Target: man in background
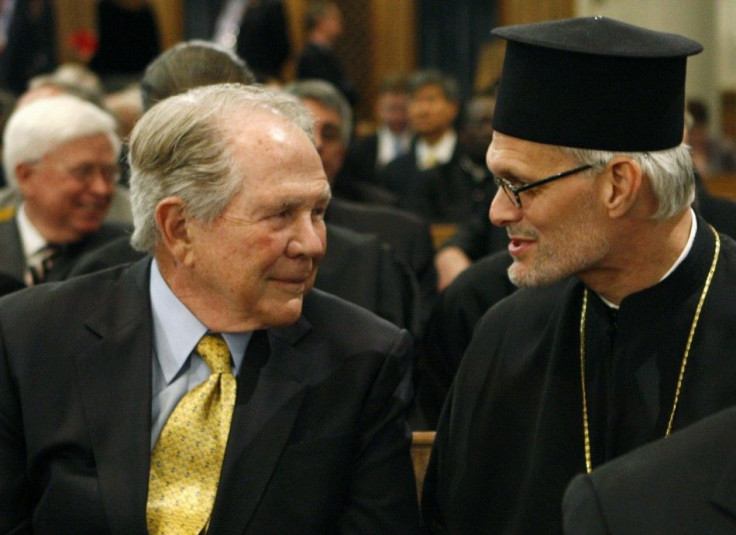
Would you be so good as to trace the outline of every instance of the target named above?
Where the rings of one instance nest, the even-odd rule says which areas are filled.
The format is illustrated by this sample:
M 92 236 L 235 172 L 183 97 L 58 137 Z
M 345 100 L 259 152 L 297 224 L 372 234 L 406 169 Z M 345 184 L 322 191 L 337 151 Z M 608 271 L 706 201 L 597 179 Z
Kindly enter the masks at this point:
M 436 295 L 436 274 L 432 260 L 433 248 L 428 224 L 416 215 L 395 208 L 347 201 L 336 196 L 332 201 L 325 216 L 328 223 L 342 226 L 357 232 L 374 234 L 391 247 L 401 261 L 408 265 L 419 284 L 421 299 L 421 324 L 425 319 Z M 315 142 L 331 186 L 338 190 L 336 182 L 343 164 L 352 126 L 352 114 L 347 101 L 335 87 L 323 80 L 300 80 L 286 86 L 285 91 L 301 99 L 315 117 Z
M 3 141 L 3 166 L 11 184 L 20 194 L 20 201 L 0 207 L 0 270 L 30 285 L 66 278 L 77 260 L 85 253 L 124 233 L 125 228 L 104 222 L 110 207 L 120 173 L 117 161 L 121 143 L 117 134 L 117 124 L 113 117 L 92 104 L 68 95 L 60 95 L 39 100 L 22 107 L 12 114 L 6 126 Z
M 306 35 L 306 42 L 297 60 L 296 69 L 296 78 L 300 80 L 307 79 L 320 79 L 329 82 L 341 91 L 352 107 L 356 105 L 358 96 L 354 86 L 345 73 L 343 65 L 334 48 L 344 29 L 343 24 L 343 16 L 337 4 L 331 1 L 317 0 L 309 3 L 304 16 L 304 23 Z
M 362 185 L 378 185 L 377 173 L 389 163 L 409 150 L 413 136 L 409 126 L 408 113 L 408 79 L 402 75 L 391 75 L 384 78 L 379 85 L 375 101 L 374 112 L 377 122 L 377 127 L 374 133 L 357 138 L 350 143 L 341 174 L 341 182 L 350 181 L 351 184 L 358 182 Z
M 386 166 L 381 174 L 382 184 L 398 196 L 398 205 L 402 207 L 411 207 L 414 193 L 419 182 L 418 175 L 422 172 L 440 165 L 445 165 L 457 159 L 459 155 L 457 134 L 454 123 L 460 108 L 460 100 L 459 85 L 453 77 L 439 70 L 429 69 L 416 72 L 409 79 L 409 99 L 408 108 L 410 125 L 415 137 L 409 152 L 395 159 Z

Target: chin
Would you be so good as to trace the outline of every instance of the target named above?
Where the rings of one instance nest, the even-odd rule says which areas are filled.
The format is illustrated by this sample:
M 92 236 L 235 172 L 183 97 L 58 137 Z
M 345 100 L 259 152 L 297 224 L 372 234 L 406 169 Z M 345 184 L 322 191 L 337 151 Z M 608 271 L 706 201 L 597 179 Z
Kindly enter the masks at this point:
M 270 310 L 264 315 L 269 326 L 286 326 L 294 323 L 301 317 L 303 297 L 299 297 L 288 300 L 287 302 L 272 306 Z
M 507 273 L 510 280 L 514 285 L 520 288 L 527 288 L 547 286 L 551 285 L 564 278 L 566 275 L 555 273 L 546 273 L 537 269 L 529 268 L 515 261 L 508 269 Z

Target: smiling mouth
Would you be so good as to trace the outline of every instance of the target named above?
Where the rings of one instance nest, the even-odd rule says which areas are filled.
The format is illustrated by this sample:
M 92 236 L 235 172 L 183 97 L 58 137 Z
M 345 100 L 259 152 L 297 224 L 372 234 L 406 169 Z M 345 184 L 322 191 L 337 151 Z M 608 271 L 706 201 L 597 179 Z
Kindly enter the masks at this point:
M 278 285 L 296 293 L 302 292 L 305 290 L 310 278 L 309 275 L 301 277 L 274 277 L 270 280 Z
M 510 237 L 510 241 L 508 246 L 508 250 L 511 255 L 515 257 L 521 255 L 536 243 L 536 239 L 528 238 Z

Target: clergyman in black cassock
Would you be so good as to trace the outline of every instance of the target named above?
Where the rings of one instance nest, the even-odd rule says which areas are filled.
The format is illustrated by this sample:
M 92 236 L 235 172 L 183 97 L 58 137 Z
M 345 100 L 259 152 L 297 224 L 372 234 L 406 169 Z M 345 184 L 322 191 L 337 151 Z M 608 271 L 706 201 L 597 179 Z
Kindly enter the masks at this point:
M 431 533 L 562 533 L 561 500 L 569 480 L 633 449 L 681 429 L 736 403 L 736 363 L 728 350 L 736 341 L 736 241 L 715 231 L 690 208 L 695 192 L 692 161 L 682 140 L 686 57 L 700 52 L 701 45 L 678 35 L 660 33 L 599 17 L 500 28 L 493 32 L 508 40 L 487 161 L 499 187 L 490 209 L 490 221 L 507 229 L 513 261 L 508 271 L 511 281 L 523 288 L 491 308 L 479 322 L 440 416 L 435 444 L 424 484 L 422 511 Z

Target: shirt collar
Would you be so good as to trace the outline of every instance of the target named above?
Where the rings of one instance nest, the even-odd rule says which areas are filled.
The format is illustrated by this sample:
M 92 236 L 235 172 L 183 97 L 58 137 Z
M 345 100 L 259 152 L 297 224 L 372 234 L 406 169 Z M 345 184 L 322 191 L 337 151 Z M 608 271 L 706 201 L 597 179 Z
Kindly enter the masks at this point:
M 435 144 L 429 145 L 425 139 L 418 139 L 416 146 L 416 151 L 417 161 L 421 167 L 422 162 L 426 161 L 428 154 L 432 155 L 437 164 L 444 164 L 451 160 L 454 153 L 457 141 L 457 133 L 452 129 L 448 129 L 443 135 Z
M 32 223 L 29 219 L 25 211 L 25 203 L 21 203 L 17 210 L 16 219 L 21 240 L 24 255 L 27 265 L 34 254 L 38 252 L 47 245 L 47 241 Z
M 152 263 L 149 289 L 151 298 L 153 320 L 154 350 L 167 384 L 174 379 L 193 351 L 201 338 L 208 330 L 171 290 L 163 278 L 154 259 Z M 237 375 L 252 333 L 223 333 L 223 337 L 228 345 L 233 361 L 233 375 Z

